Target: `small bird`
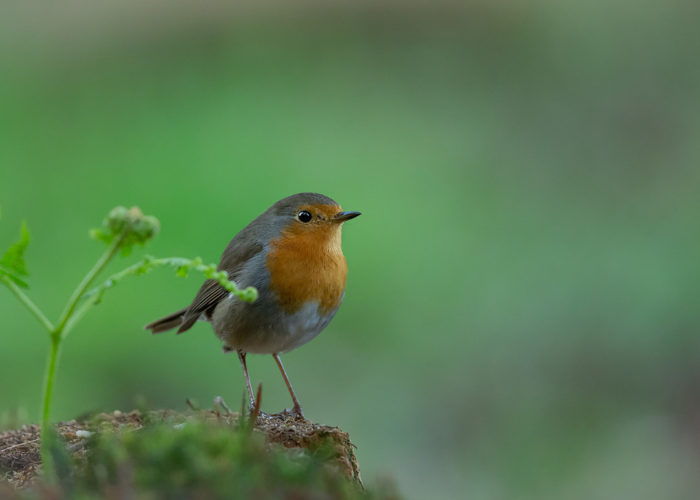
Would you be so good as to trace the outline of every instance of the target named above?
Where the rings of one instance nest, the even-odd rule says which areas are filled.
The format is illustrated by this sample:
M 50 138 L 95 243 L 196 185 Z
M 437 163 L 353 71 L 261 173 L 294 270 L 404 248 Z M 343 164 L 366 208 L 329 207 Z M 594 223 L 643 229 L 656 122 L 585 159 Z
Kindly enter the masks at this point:
M 215 280 L 206 280 L 189 306 L 145 326 L 154 334 L 177 328 L 178 334 L 190 329 L 197 320 L 209 321 L 223 344 L 224 352 L 236 351 L 243 368 L 251 409 L 255 402 L 246 363 L 247 353 L 272 354 L 280 370 L 293 401 L 291 415 L 303 419 L 303 412 L 280 359 L 280 354 L 288 352 L 315 338 L 329 323 L 337 311 L 344 297 L 347 272 L 347 264 L 341 248 L 341 229 L 344 222 L 359 216 L 361 212 L 345 211 L 332 198 L 316 193 L 299 193 L 280 200 L 251 222 L 232 239 L 222 254 L 217 270 L 225 270 L 240 288 L 252 286 L 258 290 L 258 299 L 252 303 L 243 302 L 232 295 Z

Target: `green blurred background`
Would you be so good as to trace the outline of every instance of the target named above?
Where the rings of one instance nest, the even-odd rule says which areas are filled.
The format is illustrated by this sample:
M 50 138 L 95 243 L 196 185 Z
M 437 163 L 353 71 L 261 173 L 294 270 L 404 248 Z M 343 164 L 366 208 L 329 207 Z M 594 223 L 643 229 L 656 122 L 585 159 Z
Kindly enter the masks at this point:
M 187 1 L 3 5 L 0 23 L 0 247 L 14 241 L 25 218 L 34 237 L 28 250 L 32 297 L 55 319 L 72 289 L 103 249 L 86 235 L 114 205 L 137 205 L 160 218 L 163 231 L 145 251 L 156 256 L 198 256 L 215 263 L 230 237 L 277 199 L 301 191 L 319 191 L 364 214 L 344 227 L 344 249 L 350 268 L 345 304 L 322 336 L 284 358 L 308 418 L 350 431 L 367 484 L 392 476 L 407 498 L 541 499 L 636 498 L 696 498 L 700 482 L 700 256 L 700 40 L 696 2 L 487 2 L 272 2 L 229 5 Z M 209 326 L 201 323 L 185 335 L 147 336 L 141 326 L 188 303 L 201 283 L 197 276 L 181 280 L 161 269 L 148 277 L 125 280 L 72 332 L 65 345 L 55 398 L 55 418 L 68 419 L 90 410 L 130 409 L 143 399 L 151 406 L 184 409 L 187 396 L 207 406 L 217 394 L 236 406 L 245 388 L 236 357 L 223 355 Z M 47 335 L 7 291 L 0 288 L 0 411 L 6 419 L 37 420 Z M 289 406 L 288 395 L 271 357 L 251 358 L 253 380 L 264 382 L 264 409 L 272 412 Z M 113 263 L 114 271 L 136 260 L 134 256 Z

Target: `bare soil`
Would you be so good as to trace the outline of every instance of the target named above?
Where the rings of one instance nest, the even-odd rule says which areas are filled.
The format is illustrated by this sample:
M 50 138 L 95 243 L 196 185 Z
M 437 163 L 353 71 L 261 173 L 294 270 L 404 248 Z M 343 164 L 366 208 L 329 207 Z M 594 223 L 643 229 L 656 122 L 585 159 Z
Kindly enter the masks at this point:
M 338 428 L 319 424 L 307 420 L 297 419 L 290 416 L 260 414 L 257 419 L 254 431 L 263 433 L 268 443 L 280 444 L 287 448 L 314 449 L 323 443 L 332 442 L 335 456 L 335 465 L 351 479 L 361 484 L 359 467 L 349 435 Z M 218 422 L 227 425 L 234 425 L 238 420 L 239 414 L 235 412 L 212 410 L 197 410 L 182 412 L 171 410 L 150 411 L 146 415 L 136 410 L 126 413 L 117 410 L 112 413 L 103 413 L 84 420 L 72 420 L 58 424 L 57 429 L 64 439 L 70 451 L 76 456 L 84 456 L 87 433 L 98 432 L 102 429 L 109 428 L 116 430 L 136 430 L 152 423 L 166 423 L 176 425 L 195 419 Z M 0 433 L 0 479 L 19 489 L 30 484 L 41 471 L 40 448 L 40 430 L 38 425 L 26 425 L 19 429 Z

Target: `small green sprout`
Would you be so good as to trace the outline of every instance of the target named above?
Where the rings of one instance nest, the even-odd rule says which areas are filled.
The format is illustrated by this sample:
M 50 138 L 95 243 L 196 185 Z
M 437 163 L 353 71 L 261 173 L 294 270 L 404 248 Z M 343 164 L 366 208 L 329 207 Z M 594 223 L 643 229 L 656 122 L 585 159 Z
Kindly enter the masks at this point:
M 0 259 L 0 276 L 11 281 L 22 288 L 28 288 L 28 284 L 23 280 L 29 276 L 24 258 L 24 253 L 30 241 L 30 235 L 26 223 L 23 222 L 21 228 L 21 235 L 19 240 L 10 246 Z
M 103 222 L 103 227 L 99 228 L 95 228 L 90 231 L 90 236 L 94 239 L 110 244 L 116 239 L 121 238 L 120 244 L 121 250 L 123 255 L 128 255 L 131 251 L 134 245 L 143 245 L 157 235 L 160 229 L 160 223 L 156 217 L 144 215 L 138 207 L 127 208 L 119 206 L 112 209 Z
M 160 266 L 174 267 L 177 276 L 185 277 L 192 271 L 200 272 L 208 279 L 215 279 L 227 290 L 243 301 L 252 302 L 258 297 L 256 288 L 239 289 L 226 272 L 217 270 L 216 265 L 205 265 L 201 258 L 190 259 L 177 257 L 161 258 L 146 256 L 138 262 L 111 276 L 100 285 L 90 288 L 111 259 L 118 253 L 127 256 L 136 245 L 143 246 L 159 232 L 160 224 L 157 218 L 143 214 L 138 207 L 127 208 L 119 206 L 113 209 L 104 220 L 102 227 L 90 230 L 91 237 L 107 244 L 107 249 L 88 272 L 72 294 L 56 323 L 52 323 L 41 310 L 21 289 L 28 288 L 27 277 L 29 276 L 24 255 L 30 239 L 26 224 L 22 223 L 20 239 L 9 247 L 0 259 L 0 280 L 16 297 L 42 324 L 48 330 L 51 346 L 46 366 L 43 396 L 41 426 L 42 430 L 42 462 L 48 476 L 55 475 L 55 469 L 51 451 L 55 446 L 55 435 L 50 425 L 51 401 L 62 341 L 82 317 L 95 305 L 101 302 L 105 292 L 115 286 L 125 277 L 131 275 L 138 276 L 143 275 Z

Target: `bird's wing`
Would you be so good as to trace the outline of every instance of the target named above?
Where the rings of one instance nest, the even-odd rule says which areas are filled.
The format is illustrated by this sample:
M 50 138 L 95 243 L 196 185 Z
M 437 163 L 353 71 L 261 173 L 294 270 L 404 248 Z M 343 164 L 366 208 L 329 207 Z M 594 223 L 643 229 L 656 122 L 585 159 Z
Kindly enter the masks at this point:
M 204 282 L 193 301 L 184 314 L 178 333 L 186 331 L 198 320 L 203 313 L 211 313 L 217 304 L 230 293 L 220 285 L 217 280 L 209 279 Z M 230 242 L 223 254 L 218 269 L 227 271 L 229 279 L 236 281 L 245 263 L 262 250 L 264 246 L 251 238 L 246 238 L 242 232 Z

